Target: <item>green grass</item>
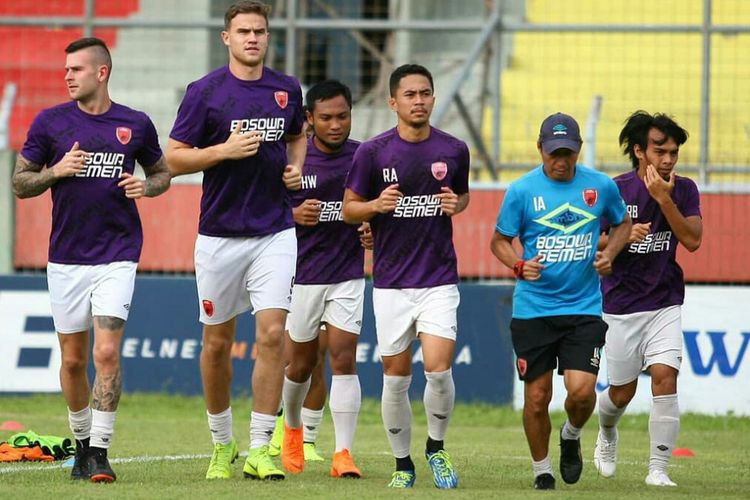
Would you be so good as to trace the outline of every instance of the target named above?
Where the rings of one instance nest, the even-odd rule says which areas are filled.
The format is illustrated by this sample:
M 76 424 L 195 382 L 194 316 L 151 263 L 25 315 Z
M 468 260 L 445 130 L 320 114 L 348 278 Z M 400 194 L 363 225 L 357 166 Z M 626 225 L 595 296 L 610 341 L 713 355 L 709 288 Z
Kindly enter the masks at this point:
M 695 458 L 673 458 L 670 475 L 680 487 L 655 489 L 644 484 L 648 454 L 647 415 L 625 416 L 620 427 L 619 463 L 616 477 L 608 479 L 598 477 L 591 461 L 596 434 L 596 418 L 591 419 L 583 434 L 584 474 L 577 485 L 564 485 L 556 472 L 558 488 L 555 492 L 534 492 L 528 448 L 523 433 L 520 414 L 506 407 L 483 405 L 457 405 L 446 443 L 461 478 L 458 491 L 436 491 L 422 454 L 426 434 L 425 419 L 421 404 L 414 403 L 413 456 L 417 465 L 417 483 L 412 491 L 395 492 L 385 488 L 394 465 L 380 420 L 379 401 L 365 400 L 357 431 L 354 455 L 365 477 L 359 481 L 328 478 L 329 462 L 308 464 L 304 473 L 271 484 L 242 479 L 242 458 L 235 463 L 232 480 L 207 482 L 204 478 L 208 458 L 122 463 L 113 465 L 119 477 L 115 484 L 101 485 L 69 481 L 69 469 L 60 470 L 57 465 L 21 464 L 0 464 L 0 498 L 18 498 L 29 495 L 74 498 L 106 497 L 111 498 L 304 498 L 432 498 L 437 494 L 449 498 L 485 498 L 522 499 L 539 495 L 551 498 L 673 498 L 689 496 L 699 498 L 748 498 L 750 479 L 750 418 L 684 415 L 678 446 L 693 449 Z M 140 394 L 123 396 L 119 412 L 111 458 L 203 454 L 208 455 L 212 449 L 202 399 Z M 40 434 L 69 435 L 65 405 L 60 395 L 37 395 L 26 397 L 0 397 L 0 421 L 17 420 Z M 248 443 L 249 399 L 236 399 L 233 405 L 235 435 L 244 450 Z M 332 425 L 327 411 L 318 444 L 320 452 L 330 458 L 333 445 Z M 553 437 L 550 453 L 554 468 L 558 466 L 557 440 Z M 555 413 L 552 426 L 558 427 L 565 417 Z M 0 430 L 0 440 L 6 439 L 13 433 Z M 4 472 L 21 467 L 22 471 Z

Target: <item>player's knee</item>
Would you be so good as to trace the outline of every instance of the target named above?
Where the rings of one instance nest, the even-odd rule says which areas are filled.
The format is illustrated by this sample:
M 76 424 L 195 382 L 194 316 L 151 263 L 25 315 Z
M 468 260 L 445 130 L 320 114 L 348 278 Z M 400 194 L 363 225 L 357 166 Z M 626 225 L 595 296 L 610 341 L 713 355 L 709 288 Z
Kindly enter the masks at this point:
M 609 395 L 610 399 L 614 405 L 618 408 L 622 408 L 629 404 L 635 395 L 636 389 L 635 387 L 623 386 L 618 387 L 612 386 L 609 389 Z
M 552 390 L 547 388 L 540 388 L 542 387 L 526 391 L 525 402 L 525 407 L 530 411 L 534 413 L 539 413 L 546 412 L 551 401 L 552 395 Z
M 119 352 L 118 345 L 115 343 L 106 342 L 108 343 L 101 343 L 95 344 L 93 352 L 93 357 L 96 368 L 103 367 L 116 367 L 119 363 Z
M 262 353 L 273 352 L 283 353 L 284 343 L 284 332 L 283 325 L 271 325 L 257 331 L 256 334 L 256 345 L 259 355 Z M 316 357 L 316 352 L 312 354 Z
M 201 351 L 202 356 L 211 359 L 220 359 L 228 356 L 231 351 L 232 345 L 232 341 L 228 339 L 217 336 L 204 336 L 203 340 L 202 353 Z
M 356 351 L 345 350 L 341 350 L 336 352 L 331 351 L 330 359 L 331 369 L 333 373 L 337 375 L 352 374 L 356 373 Z
M 653 395 L 666 395 L 675 394 L 677 391 L 677 382 L 676 377 L 666 376 L 668 377 L 654 378 L 652 376 L 652 389 Z
M 568 390 L 567 397 L 569 403 L 580 406 L 592 405 L 596 400 L 596 396 L 595 389 L 587 384 L 573 387 Z
M 86 371 L 87 367 L 87 359 L 78 355 L 64 354 L 61 361 L 61 369 L 65 372 L 71 374 L 78 374 Z

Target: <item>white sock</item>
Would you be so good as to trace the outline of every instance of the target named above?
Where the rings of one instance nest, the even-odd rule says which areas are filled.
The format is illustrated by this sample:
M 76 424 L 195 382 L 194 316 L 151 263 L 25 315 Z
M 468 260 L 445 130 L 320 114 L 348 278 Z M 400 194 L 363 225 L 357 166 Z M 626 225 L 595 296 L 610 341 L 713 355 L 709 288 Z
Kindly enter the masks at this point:
M 577 428 L 572 425 L 567 419 L 562 429 L 561 438 L 567 440 L 579 440 L 581 433 L 581 428 Z
M 553 475 L 553 471 L 549 457 L 549 455 L 540 461 L 532 461 L 533 472 L 535 477 L 540 475 L 546 473 Z
M 303 441 L 307 443 L 315 443 L 317 439 L 319 429 L 323 419 L 324 412 L 324 408 L 317 410 L 310 409 L 303 406 L 301 414 L 303 429 Z
M 254 412 L 251 413 L 250 432 L 250 448 L 258 448 L 269 444 L 275 427 L 276 415 L 271 415 Z
M 233 423 L 231 406 L 218 414 L 211 414 L 207 411 L 208 422 L 214 444 L 229 444 L 232 439 L 232 431 Z
M 88 439 L 90 436 L 92 424 L 92 415 L 90 406 L 86 406 L 86 407 L 76 412 L 72 412 L 68 407 L 68 417 L 70 429 L 76 440 L 81 440 Z
M 329 405 L 334 425 L 335 437 L 335 453 L 345 449 L 352 451 L 353 443 L 357 420 L 361 405 L 361 389 L 358 375 L 353 374 L 349 375 L 336 375 L 332 376 Z
M 441 372 L 425 372 L 425 376 L 427 380 L 424 393 L 423 400 L 427 417 L 428 436 L 433 440 L 442 441 L 445 436 L 450 420 L 454 406 L 455 396 L 455 387 L 452 375 L 452 369 Z
M 604 439 L 608 441 L 613 441 L 616 436 L 616 427 L 621 417 L 624 413 L 627 407 L 627 405 L 621 408 L 619 408 L 613 403 L 608 390 L 599 395 L 598 406 L 600 430 Z
M 650 445 L 651 450 L 649 464 L 649 470 L 659 470 L 665 472 L 670 458 L 675 446 L 680 427 L 680 418 L 678 400 L 676 393 L 671 395 L 657 396 L 653 397 L 649 423 Z
M 384 375 L 381 408 L 383 421 L 387 436 L 391 446 L 394 457 L 399 458 L 404 458 L 410 455 L 412 413 L 410 403 L 408 391 L 413 376 L 394 376 Z
M 91 419 L 90 446 L 100 448 L 107 449 L 110 447 L 113 433 L 116 414 L 116 412 L 106 412 L 95 410 L 91 410 L 92 415 Z
M 284 403 L 284 417 L 286 425 L 291 428 L 298 428 L 302 426 L 302 421 L 301 414 L 303 403 L 307 395 L 311 382 L 311 376 L 304 382 L 298 383 L 291 380 L 285 376 L 284 379 L 282 395 Z

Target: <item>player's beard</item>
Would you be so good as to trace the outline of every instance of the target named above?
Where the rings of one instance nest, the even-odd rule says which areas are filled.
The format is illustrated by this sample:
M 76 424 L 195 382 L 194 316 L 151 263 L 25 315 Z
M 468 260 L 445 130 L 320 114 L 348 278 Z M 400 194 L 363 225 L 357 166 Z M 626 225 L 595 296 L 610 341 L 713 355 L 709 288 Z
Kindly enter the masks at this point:
M 340 143 L 338 144 L 331 143 L 326 141 L 317 135 L 315 136 L 320 143 L 327 148 L 332 151 L 337 152 L 341 150 L 346 143 L 350 134 L 345 135 Z

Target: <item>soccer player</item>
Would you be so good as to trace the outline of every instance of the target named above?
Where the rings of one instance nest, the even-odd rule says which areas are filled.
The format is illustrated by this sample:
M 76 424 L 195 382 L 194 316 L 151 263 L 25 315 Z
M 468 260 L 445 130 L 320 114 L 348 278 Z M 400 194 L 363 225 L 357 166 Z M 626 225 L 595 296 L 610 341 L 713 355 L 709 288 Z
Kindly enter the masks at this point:
M 76 452 L 71 478 L 112 483 L 117 478 L 106 457 L 113 435 L 116 412 L 121 394 L 120 346 L 131 303 L 137 266 L 143 242 L 142 230 L 135 199 L 158 196 L 170 186 L 170 175 L 160 148 L 155 127 L 147 115 L 114 102 L 109 97 L 108 84 L 112 68 L 111 56 L 105 42 L 96 38 L 81 38 L 66 46 L 65 81 L 71 101 L 42 111 L 33 122 L 22 150 L 17 158 L 13 180 L 14 193 L 20 198 L 36 197 L 51 188 L 53 204 L 52 223 L 47 272 L 52 314 L 61 349 L 62 365 L 60 371 L 61 388 L 68 407 L 69 424 L 76 441 Z M 96 376 L 91 392 L 87 375 L 92 319 L 94 335 L 93 357 Z M 136 160 L 142 165 L 146 175 L 145 180 L 133 175 Z
M 230 405 L 231 349 L 235 336 L 236 316 L 250 309 L 255 313 L 257 355 L 252 376 L 253 404 L 250 427 L 250 448 L 243 470 L 245 477 L 259 479 L 284 479 L 284 472 L 275 465 L 268 454 L 268 445 L 280 401 L 284 367 L 283 356 L 284 325 L 290 305 L 296 258 L 296 239 L 288 189 L 300 189 L 301 183 L 300 170 L 305 157 L 306 141 L 303 132 L 302 96 L 298 80 L 263 66 L 269 40 L 268 17 L 270 7 L 260 1 L 239 1 L 227 8 L 222 39 L 228 49 L 230 63 L 189 84 L 168 142 L 167 156 L 174 175 L 203 171 L 203 189 L 200 219 L 195 249 L 196 277 L 201 321 L 204 325 L 200 364 L 209 424 L 215 446 L 206 478 L 230 478 L 232 463 L 238 455 L 236 442 L 232 435 L 232 414 Z
M 457 332 L 458 280 L 456 256 L 452 240 L 452 217 L 465 209 L 469 202 L 468 182 L 469 154 L 467 144 L 430 125 L 430 117 L 435 100 L 432 74 L 422 65 L 409 64 L 398 67 L 390 76 L 390 106 L 397 116 L 397 126 L 360 145 L 347 181 L 343 208 L 345 221 L 350 223 L 371 222 L 374 239 L 374 284 L 373 301 L 379 350 L 383 363 L 382 418 L 396 463 L 389 487 L 408 488 L 415 483 L 415 467 L 410 455 L 412 414 L 408 393 L 412 377 L 412 344 L 418 337 L 421 342 L 426 380 L 424 396 L 428 430 L 426 456 L 437 488 L 457 488 L 458 478 L 449 455 L 444 448 L 444 439 L 454 406 L 455 389 L 451 370 Z
M 546 118 L 542 123 L 537 145 L 543 163 L 511 184 L 504 198 L 491 243 L 491 251 L 504 264 L 513 270 L 517 281 L 514 293 L 512 318 L 510 326 L 520 380 L 524 382 L 523 424 L 532 457 L 535 489 L 555 489 L 555 482 L 548 453 L 551 425 L 548 408 L 552 395 L 552 371 L 557 367 L 564 380 L 567 396 L 565 403 L 567 419 L 560 431 L 560 472 L 565 483 L 572 484 L 579 480 L 582 470 L 580 439 L 581 430 L 593 411 L 596 400 L 595 385 L 607 326 L 601 318 L 602 302 L 598 275 L 610 274 L 613 259 L 625 244 L 630 233 L 631 221 L 614 182 L 604 174 L 576 164 L 582 143 L 578 123 L 568 115 L 557 113 Z M 599 218 L 602 214 L 613 222 L 608 245 L 603 251 L 597 251 Z M 521 242 L 523 253 L 520 258 L 511 244 L 516 237 Z
M 646 370 L 651 374 L 652 405 L 649 422 L 650 448 L 649 470 L 645 483 L 654 486 L 677 486 L 667 475 L 667 467 L 681 425 L 677 395 L 677 375 L 681 364 L 683 339 L 681 323 L 681 307 L 684 297 L 684 282 L 682 270 L 675 260 L 678 243 L 692 253 L 700 247 L 702 235 L 702 222 L 698 189 L 693 181 L 674 173 L 680 146 L 686 142 L 688 135 L 670 116 L 637 111 L 628 118 L 619 136 L 619 142 L 632 161 L 633 170 L 614 178 L 634 222 L 627 248 L 614 261 L 612 274 L 602 280 L 604 303 L 604 320 L 609 324 L 605 348 L 610 386 L 599 398 L 599 433 L 594 457 L 595 465 L 603 477 L 613 476 L 616 468 L 617 424 L 635 394 L 640 372 Z
M 344 184 L 359 143 L 350 139 L 352 100 L 350 90 L 337 80 L 327 80 L 312 86 L 306 95 L 307 120 L 314 134 L 309 140 L 304 168 L 303 189 L 293 194 L 294 216 L 297 227 L 298 250 L 296 278 L 287 325 L 290 341 L 288 345 L 290 362 L 287 366 L 283 389 L 285 428 L 281 451 L 282 463 L 287 470 L 294 473 L 303 471 L 305 461 L 302 410 L 311 382 L 311 374 L 318 363 L 319 351 L 318 338 L 321 325 L 325 325 L 332 372 L 330 403 L 336 438 L 335 451 L 330 472 L 331 477 L 361 477 L 361 472 L 354 463 L 351 453 L 357 419 L 361 403 L 361 391 L 356 369 L 356 349 L 362 321 L 364 290 L 364 250 L 356 227 L 343 222 L 341 212 Z

